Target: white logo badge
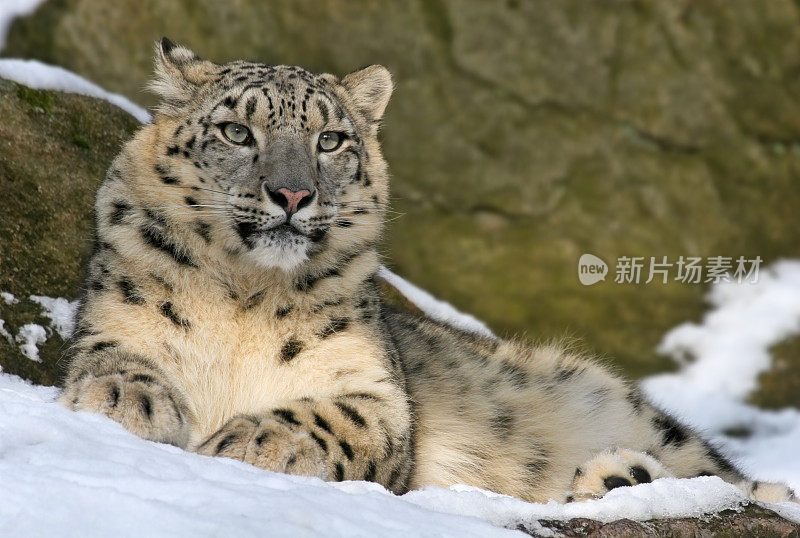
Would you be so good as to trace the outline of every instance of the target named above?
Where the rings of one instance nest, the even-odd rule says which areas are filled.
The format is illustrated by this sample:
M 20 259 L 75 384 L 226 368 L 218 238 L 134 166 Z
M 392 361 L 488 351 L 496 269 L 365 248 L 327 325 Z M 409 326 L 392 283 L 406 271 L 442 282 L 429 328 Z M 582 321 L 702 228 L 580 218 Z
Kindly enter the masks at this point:
M 581 283 L 587 286 L 592 285 L 604 279 L 608 272 L 608 266 L 603 260 L 596 256 L 587 253 L 582 255 L 578 262 L 578 276 Z

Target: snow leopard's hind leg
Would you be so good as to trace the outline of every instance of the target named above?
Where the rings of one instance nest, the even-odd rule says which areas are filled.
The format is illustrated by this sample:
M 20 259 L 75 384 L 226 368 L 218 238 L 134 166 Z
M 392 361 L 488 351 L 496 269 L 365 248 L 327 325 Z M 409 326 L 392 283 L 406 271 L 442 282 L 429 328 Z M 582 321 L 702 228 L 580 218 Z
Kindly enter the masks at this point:
M 650 482 L 658 478 L 673 477 L 688 478 L 698 476 L 717 475 L 740 488 L 752 500 L 762 502 L 783 502 L 787 501 L 800 502 L 792 490 L 784 484 L 745 479 L 729 462 L 707 443 L 701 443 L 709 452 L 707 464 L 709 469 L 717 467 L 717 472 L 705 471 L 686 473 L 683 465 L 676 465 L 676 470 L 667 467 L 663 462 L 644 452 L 618 448 L 610 448 L 599 453 L 576 469 L 571 492 L 567 500 L 579 501 L 602 497 L 612 489 Z M 688 460 L 696 460 L 691 465 L 696 465 L 697 454 L 693 451 L 685 455 Z
M 666 477 L 689 478 L 704 476 L 717 476 L 741 489 L 751 500 L 765 502 L 800 501 L 793 491 L 784 484 L 767 482 L 748 479 L 734 464 L 699 434 L 670 415 L 647 402 L 639 390 L 634 388 L 626 398 L 632 405 L 634 412 L 627 417 L 627 430 L 619 429 L 620 435 L 606 447 L 601 447 L 575 470 L 570 491 L 567 496 L 567 500 L 583 500 L 602 497 L 612 489 L 639 484 Z

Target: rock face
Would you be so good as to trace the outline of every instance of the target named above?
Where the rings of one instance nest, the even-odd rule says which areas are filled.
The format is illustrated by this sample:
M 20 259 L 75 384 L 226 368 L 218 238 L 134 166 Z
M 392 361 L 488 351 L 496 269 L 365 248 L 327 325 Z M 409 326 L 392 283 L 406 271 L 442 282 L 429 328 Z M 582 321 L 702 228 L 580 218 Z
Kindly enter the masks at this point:
M 28 298 L 31 294 L 75 298 L 79 293 L 85 263 L 91 246 L 92 228 L 91 210 L 95 191 L 108 165 L 137 125 L 136 120 L 112 105 L 100 100 L 56 92 L 32 90 L 0 78 L 0 185 L 0 290 L 15 295 L 20 303 L 10 305 L 0 299 L 0 318 L 8 335 L 16 337 L 25 324 L 34 323 L 48 327 L 49 320 L 41 316 L 42 308 Z M 63 349 L 63 340 L 55 334 L 40 347 L 40 363 L 23 357 L 17 344 L 0 337 L 0 368 L 41 384 L 52 384 L 57 380 L 59 358 Z
M 244 57 L 343 74 L 369 63 L 383 63 L 393 71 L 398 85 L 384 128 L 385 149 L 394 174 L 394 219 L 386 248 L 391 267 L 428 290 L 483 319 L 501 334 L 523 333 L 536 340 L 573 335 L 585 341 L 589 349 L 611 357 L 629 375 L 638 376 L 670 367 L 652 351 L 667 328 L 701 314 L 703 286 L 678 283 L 614 284 L 614 263 L 619 256 L 760 256 L 766 261 L 800 255 L 794 221 L 800 201 L 800 72 L 799 9 L 793 1 L 631 2 L 434 0 L 380 3 L 363 1 L 322 3 L 309 0 L 286 3 L 198 0 L 194 2 L 157 2 L 153 0 L 50 0 L 33 15 L 12 25 L 4 55 L 42 59 L 68 68 L 146 105 L 153 102 L 141 89 L 150 72 L 151 44 L 162 34 L 190 45 L 200 54 L 218 61 Z M 612 265 L 608 280 L 586 288 L 577 281 L 577 260 L 583 252 L 596 254 Z
M 800 536 L 800 527 L 782 518 L 774 512 L 755 505 L 749 505 L 742 512 L 728 511 L 703 519 L 681 518 L 640 522 L 624 519 L 604 524 L 594 520 L 578 518 L 564 522 L 558 521 L 539 521 L 544 527 L 558 536 L 571 537 L 637 538 L 650 537 L 745 537 L 794 538 Z M 542 534 L 518 528 L 532 536 L 552 536 L 552 534 Z

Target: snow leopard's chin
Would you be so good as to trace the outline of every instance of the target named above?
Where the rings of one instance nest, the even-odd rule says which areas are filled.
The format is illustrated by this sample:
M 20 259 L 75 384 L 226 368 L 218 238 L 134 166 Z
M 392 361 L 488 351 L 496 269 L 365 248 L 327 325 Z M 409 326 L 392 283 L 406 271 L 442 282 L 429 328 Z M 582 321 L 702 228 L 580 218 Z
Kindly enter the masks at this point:
M 308 238 L 296 235 L 292 237 L 271 237 L 265 236 L 258 239 L 255 243 L 253 248 L 247 252 L 246 258 L 253 263 L 264 268 L 276 268 L 288 273 L 294 271 L 308 260 Z

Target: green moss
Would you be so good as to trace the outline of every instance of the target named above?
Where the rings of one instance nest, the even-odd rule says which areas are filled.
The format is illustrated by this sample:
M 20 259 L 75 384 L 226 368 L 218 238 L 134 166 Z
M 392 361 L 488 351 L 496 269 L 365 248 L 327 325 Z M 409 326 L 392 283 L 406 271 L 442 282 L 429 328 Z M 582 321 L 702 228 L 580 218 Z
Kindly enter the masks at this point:
M 52 113 L 53 96 L 53 92 L 49 91 L 32 89 L 25 86 L 19 85 L 17 88 L 17 97 L 40 111 L 45 112 L 49 114 Z
M 72 139 L 73 144 L 83 149 L 90 149 L 90 145 L 88 141 L 82 137 L 78 135 L 74 135 Z

